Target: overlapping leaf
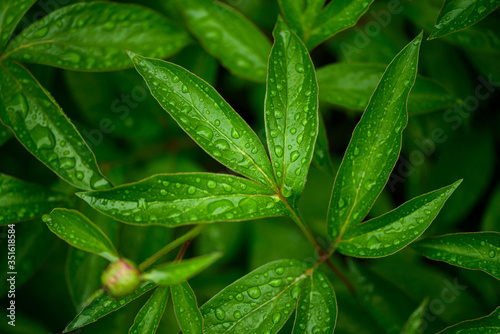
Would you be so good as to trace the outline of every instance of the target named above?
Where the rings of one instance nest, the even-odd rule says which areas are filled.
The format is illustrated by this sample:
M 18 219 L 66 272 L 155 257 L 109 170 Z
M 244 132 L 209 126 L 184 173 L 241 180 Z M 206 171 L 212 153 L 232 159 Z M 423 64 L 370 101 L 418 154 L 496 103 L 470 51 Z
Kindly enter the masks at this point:
M 176 317 L 179 325 L 183 333 L 203 333 L 203 318 L 197 304 L 196 297 L 189 284 L 185 281 L 175 285 L 171 286 L 172 298 Z
M 164 17 L 144 7 L 106 2 L 90 2 L 70 5 L 54 11 L 32 24 L 18 35 L 9 45 L 3 58 L 15 59 L 71 69 L 96 71 L 111 70 L 131 67 L 125 52 L 129 48 L 152 57 L 164 58 L 179 50 L 188 43 L 190 39 L 187 33 L 171 23 Z
M 135 334 L 155 334 L 161 320 L 169 297 L 170 287 L 157 287 L 148 300 L 137 314 L 133 324 L 128 333 Z
M 313 155 L 313 164 L 320 169 L 330 176 L 334 177 L 334 171 L 332 163 L 331 156 L 329 150 L 329 146 L 327 133 L 323 118 L 319 112 L 319 120 L 318 135 L 317 137 Z
M 429 300 L 427 297 L 422 302 L 417 308 L 411 315 L 408 320 L 403 327 L 401 334 L 417 334 L 423 332 L 424 316 L 428 306 Z
M 64 180 L 78 188 L 88 190 L 109 188 L 111 184 L 100 172 L 93 154 L 73 125 L 53 98 L 25 68 L 18 64 L 4 61 L 0 65 L 0 118 L 3 123 L 10 128 L 21 143 L 37 158 L 51 169 Z
M 0 51 L 2 50 L 9 40 L 14 30 L 21 19 L 26 12 L 37 0 L 5 0 L 0 2 Z
M 310 31 L 326 1 L 324 0 L 278 0 L 283 15 L 289 25 L 297 34 L 304 42 L 309 37 Z
M 360 121 L 355 129 L 341 165 L 337 174 L 330 203 L 329 214 L 329 227 L 330 235 L 334 238 L 341 237 L 350 228 L 363 220 L 383 188 L 398 158 L 401 147 L 402 132 L 407 122 L 406 104 L 410 90 L 415 80 L 417 68 L 419 49 L 422 38 L 422 32 L 400 52 L 389 65 L 372 97 Z
M 478 333 L 487 334 L 496 334 L 500 332 L 500 307 L 487 316 L 477 319 L 465 321 L 449 327 L 442 331 L 437 334 L 474 334 Z

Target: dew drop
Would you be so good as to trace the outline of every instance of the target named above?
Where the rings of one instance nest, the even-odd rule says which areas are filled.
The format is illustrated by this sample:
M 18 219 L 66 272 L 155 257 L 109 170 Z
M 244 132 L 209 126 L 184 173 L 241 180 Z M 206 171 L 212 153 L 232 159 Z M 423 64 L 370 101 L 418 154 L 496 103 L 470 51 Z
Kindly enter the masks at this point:
M 210 141 L 213 137 L 213 131 L 209 128 L 208 127 L 203 125 L 198 125 L 195 130 L 199 136 L 200 136 L 205 139 Z
M 281 318 L 281 314 L 279 313 L 275 313 L 274 315 L 273 313 L 272 320 L 274 324 L 280 323 L 279 322 Z
M 282 280 L 280 279 L 273 279 L 275 280 L 271 280 L 269 283 L 269 285 L 271 285 L 273 287 L 278 287 L 282 284 Z
M 231 137 L 236 139 L 240 138 L 240 135 L 236 129 L 233 129 L 231 133 Z
M 55 139 L 53 133 L 46 127 L 40 125 L 36 125 L 31 131 L 30 129 L 30 135 L 32 139 L 36 145 L 38 149 L 52 149 L 55 145 Z
M 261 293 L 261 292 L 260 288 L 256 287 L 250 287 L 252 288 L 248 289 L 248 294 L 251 298 L 256 299 L 260 297 Z
M 291 153 L 290 158 L 292 162 L 296 161 L 300 156 L 299 152 L 297 151 L 295 151 Z
M 278 145 L 278 146 L 275 147 L 275 152 L 278 157 L 282 157 L 283 155 L 283 149 L 282 147 Z
M 295 66 L 295 68 L 298 73 L 302 73 L 304 72 L 304 68 L 303 64 L 297 63 Z
M 74 167 L 76 162 L 74 158 L 70 157 L 66 158 L 62 158 L 59 160 L 60 164 L 60 167 L 64 169 L 70 169 Z
M 215 311 L 215 315 L 218 320 L 223 320 L 225 318 L 225 314 L 224 310 L 220 309 L 222 308 L 217 308 Z
M 497 253 L 493 250 L 490 250 L 488 254 L 490 258 L 494 258 L 496 254 Z

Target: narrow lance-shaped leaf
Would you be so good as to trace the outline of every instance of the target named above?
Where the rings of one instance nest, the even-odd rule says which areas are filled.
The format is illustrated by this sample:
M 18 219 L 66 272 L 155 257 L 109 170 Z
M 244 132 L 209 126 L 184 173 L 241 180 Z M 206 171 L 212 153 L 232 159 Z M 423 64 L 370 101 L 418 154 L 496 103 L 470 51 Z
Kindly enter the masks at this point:
M 244 276 L 227 287 L 201 307 L 201 311 L 205 320 L 205 334 L 216 334 L 265 333 L 274 334 L 281 328 L 290 316 L 295 308 L 304 283 L 307 279 L 308 266 L 304 263 L 296 260 L 279 260 L 262 266 Z
M 407 123 L 406 101 L 416 76 L 419 50 L 422 38 L 422 32 L 400 52 L 388 66 L 377 87 L 361 119 L 355 129 L 336 177 L 331 198 L 328 218 L 330 235 L 334 238 L 339 238 L 353 226 L 361 222 L 368 212 L 385 185 L 390 174 L 398 158 L 401 148 L 402 132 Z
M 331 284 L 325 274 L 315 269 L 305 283 L 297 305 L 297 312 L 292 334 L 315 333 L 320 329 L 323 333 L 333 333 L 335 328 L 337 317 L 337 303 L 335 293 Z
M 332 163 L 331 156 L 329 150 L 329 145 L 326 128 L 322 115 L 319 112 L 319 120 L 318 135 L 317 137 L 313 155 L 313 164 L 327 174 L 332 177 L 334 176 L 334 171 Z
M 0 51 L 2 51 L 4 47 L 7 43 L 11 37 L 11 35 L 19 22 L 28 9 L 37 1 L 35 0 L 4 0 L 0 2 Z
M 429 302 L 429 298 L 425 298 L 422 302 L 417 308 L 410 316 L 408 320 L 405 324 L 402 329 L 401 334 L 418 334 L 424 332 L 422 327 L 424 322 L 424 316 Z
M 211 254 L 185 260 L 178 262 L 172 262 L 157 266 L 143 273 L 142 277 L 146 280 L 151 281 L 159 285 L 163 285 L 168 286 L 180 283 L 198 274 L 208 267 L 221 257 L 221 253 L 216 252 Z
M 170 288 L 162 286 L 157 288 L 156 288 L 152 295 L 140 310 L 136 316 L 134 322 L 129 331 L 130 334 L 155 334 L 161 320 L 167 304 L 169 296 Z
M 141 181 L 116 187 L 110 190 L 79 193 L 76 194 L 86 201 L 95 209 L 113 218 L 123 222 L 134 224 L 160 224 L 170 226 L 221 221 L 238 221 L 273 216 L 286 215 L 286 208 L 282 201 L 269 189 L 252 181 L 231 175 L 204 173 L 187 173 L 185 174 L 164 174 L 156 175 Z
M 54 11 L 32 24 L 20 33 L 9 45 L 4 54 L 4 58 L 14 59 L 70 69 L 94 71 L 114 70 L 124 68 L 131 67 L 125 51 L 130 48 L 149 56 L 161 58 L 167 57 L 180 49 L 188 43 L 190 39 L 187 33 L 171 23 L 164 17 L 146 8 L 138 6 L 103 2 L 90 2 L 73 4 Z
M 443 188 L 415 198 L 407 202 L 395 209 L 381 216 L 357 225 L 343 235 L 338 245 L 338 249 L 342 254 L 357 257 L 370 258 L 390 255 L 402 249 L 415 240 L 425 231 L 435 218 L 445 203 L 462 181 L 460 180 L 453 184 Z
M 184 0 L 178 2 L 180 8 L 192 33 L 197 37 L 202 45 L 211 55 L 220 60 L 223 66 L 236 75 L 259 82 L 265 81 L 266 65 L 270 50 L 270 43 L 263 33 L 250 21 L 232 8 L 222 3 L 209 0 Z
M 159 103 L 190 136 L 209 154 L 223 164 L 237 172 L 270 187 L 274 187 L 274 180 L 271 165 L 264 147 L 255 133 L 248 125 L 215 90 L 212 86 L 193 74 L 177 65 L 159 60 L 147 58 L 128 52 L 137 70 L 143 77 L 148 85 L 152 94 Z
M 44 215 L 42 218 L 52 232 L 72 246 L 88 252 L 96 254 L 111 261 L 118 260 L 118 254 L 115 248 L 107 236 L 93 223 L 86 217 L 76 210 L 60 209 L 55 209 L 48 215 Z
M 288 24 L 297 34 L 303 41 L 307 40 L 310 33 L 310 31 L 325 3 L 325 0 L 278 0 L 282 13 Z
M 481 20 L 497 8 L 500 4 L 500 0 L 476 0 L 472 1 L 450 0 L 446 0 L 445 4 L 440 12 L 433 30 L 429 38 L 430 39 L 441 37 L 468 27 L 476 23 Z
M 88 190 L 109 188 L 111 184 L 100 172 L 93 154 L 73 125 L 63 112 L 54 99 L 25 68 L 16 63 L 3 61 L 0 66 L 0 118 L 3 123 L 10 128 L 18 139 L 32 154 L 64 180 L 77 188 Z
M 418 242 L 413 245 L 414 249 L 426 257 L 434 260 L 443 261 L 453 265 L 467 269 L 483 271 L 500 280 L 500 233 L 496 232 L 477 232 L 475 233 L 458 233 L 428 238 Z
M 183 333 L 203 333 L 203 318 L 197 304 L 196 297 L 189 284 L 185 280 L 185 282 L 171 286 L 172 298 L 173 301 L 175 314 L 179 325 Z
M 472 320 L 464 321 L 455 325 L 449 327 L 438 333 L 439 334 L 474 334 L 478 333 L 485 334 L 496 334 L 500 332 L 500 306 L 497 309 L 487 316 L 480 318 Z
M 46 213 L 53 209 L 60 204 L 69 202 L 67 196 L 53 192 L 41 185 L 25 182 L 10 176 L 0 173 L 0 225 L 5 225 L 10 223 L 22 221 L 36 217 Z
M 155 284 L 148 282 L 144 282 L 135 293 L 122 298 L 116 299 L 105 293 L 93 299 L 73 320 L 64 330 L 63 334 L 74 330 L 94 322 L 112 312 L 116 311 L 130 302 L 141 296 L 148 291 L 155 287 Z
M 315 143 L 318 131 L 318 91 L 314 67 L 306 48 L 294 32 L 293 32 L 280 17 L 273 33 L 275 40 L 269 60 L 267 87 L 265 103 L 265 117 L 267 141 L 276 179 L 281 192 L 284 197 L 290 197 L 293 204 L 295 203 L 302 192 L 304 186 L 314 150 Z

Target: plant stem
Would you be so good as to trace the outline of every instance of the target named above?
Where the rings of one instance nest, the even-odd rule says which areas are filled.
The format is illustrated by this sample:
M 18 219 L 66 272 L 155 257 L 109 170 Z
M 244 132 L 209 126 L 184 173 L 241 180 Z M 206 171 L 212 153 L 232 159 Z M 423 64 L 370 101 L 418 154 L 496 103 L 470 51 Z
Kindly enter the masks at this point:
M 176 262 L 181 261 L 187 249 L 191 243 L 193 239 L 190 239 L 184 243 L 175 260 Z
M 192 229 L 184 235 L 168 244 L 148 258 L 143 262 L 139 265 L 139 269 L 141 272 L 153 264 L 159 259 L 165 255 L 172 250 L 181 245 L 187 241 L 194 238 L 204 229 L 205 225 L 198 225 Z

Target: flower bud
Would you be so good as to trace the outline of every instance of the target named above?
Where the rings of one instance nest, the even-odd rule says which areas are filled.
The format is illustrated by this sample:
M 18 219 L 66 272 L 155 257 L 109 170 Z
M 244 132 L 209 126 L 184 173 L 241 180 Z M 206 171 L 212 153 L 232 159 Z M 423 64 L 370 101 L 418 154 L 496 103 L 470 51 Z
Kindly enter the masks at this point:
M 132 294 L 138 287 L 141 281 L 140 273 L 132 261 L 125 259 L 120 259 L 111 263 L 110 263 L 104 271 L 101 277 L 101 281 L 106 291 L 114 298 L 120 298 Z

